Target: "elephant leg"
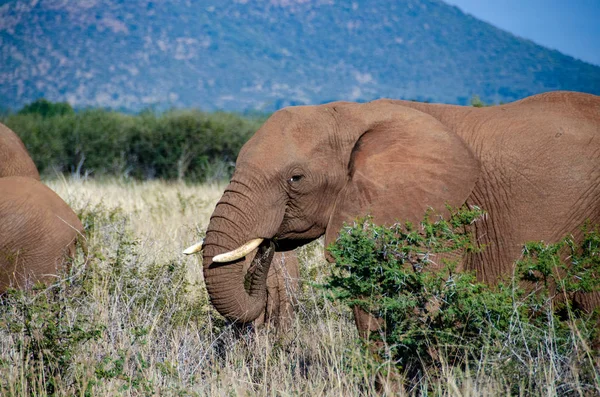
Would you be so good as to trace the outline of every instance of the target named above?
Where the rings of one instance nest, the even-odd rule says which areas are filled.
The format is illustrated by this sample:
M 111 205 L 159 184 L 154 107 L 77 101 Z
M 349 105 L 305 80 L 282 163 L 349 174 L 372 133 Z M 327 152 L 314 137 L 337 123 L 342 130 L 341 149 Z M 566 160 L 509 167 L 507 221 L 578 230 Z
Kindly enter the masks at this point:
M 297 298 L 299 271 L 298 260 L 295 252 L 290 251 L 288 252 L 277 252 L 274 256 L 269 272 L 267 280 L 267 303 L 264 311 L 254 322 L 254 326 L 261 326 L 267 324 L 275 325 L 276 329 L 284 331 L 290 329 L 294 316 L 294 308 L 297 302 Z

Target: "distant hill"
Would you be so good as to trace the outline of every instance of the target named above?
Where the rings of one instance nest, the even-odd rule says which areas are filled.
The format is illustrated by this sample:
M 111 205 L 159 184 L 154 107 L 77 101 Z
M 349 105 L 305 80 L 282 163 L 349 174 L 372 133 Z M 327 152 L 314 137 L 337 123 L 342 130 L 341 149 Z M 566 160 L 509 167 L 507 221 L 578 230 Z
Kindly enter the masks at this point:
M 65 100 L 76 106 L 99 106 L 136 111 L 148 107 L 199 107 L 205 109 L 248 110 L 255 109 L 269 111 L 290 104 L 316 104 L 338 99 L 363 100 L 387 97 L 465 104 L 476 94 L 485 102 L 511 101 L 535 93 L 558 89 L 573 90 L 600 94 L 600 68 L 522 39 L 463 13 L 457 8 L 436 0 L 363 0 L 345 1 L 323 0 L 152 1 L 140 0 L 16 0 L 0 2 L 0 107 L 17 108 L 42 96 L 57 102 Z

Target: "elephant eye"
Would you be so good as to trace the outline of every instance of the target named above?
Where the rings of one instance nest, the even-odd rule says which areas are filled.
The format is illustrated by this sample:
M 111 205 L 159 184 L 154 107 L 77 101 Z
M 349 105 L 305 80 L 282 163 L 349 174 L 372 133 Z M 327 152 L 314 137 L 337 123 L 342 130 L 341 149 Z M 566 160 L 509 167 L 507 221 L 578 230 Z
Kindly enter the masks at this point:
M 294 183 L 300 181 L 303 177 L 303 175 L 293 175 L 289 180 L 290 183 Z

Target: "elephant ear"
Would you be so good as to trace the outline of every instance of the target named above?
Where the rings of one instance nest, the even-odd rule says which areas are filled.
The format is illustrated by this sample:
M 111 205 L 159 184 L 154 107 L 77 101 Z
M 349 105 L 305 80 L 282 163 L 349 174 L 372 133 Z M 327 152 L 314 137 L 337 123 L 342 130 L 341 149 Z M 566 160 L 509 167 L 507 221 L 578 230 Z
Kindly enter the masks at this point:
M 398 221 L 420 223 L 429 207 L 442 214 L 447 213 L 446 204 L 460 207 L 471 193 L 480 173 L 479 163 L 472 152 L 459 136 L 429 114 L 400 105 L 370 103 L 363 105 L 361 110 L 353 108 L 353 116 L 361 116 L 363 132 L 357 132 L 358 139 L 351 151 L 348 168 L 348 180 L 338 197 L 327 228 L 326 245 L 334 241 L 344 222 L 351 222 L 360 216 L 371 215 L 376 223 L 389 225 Z

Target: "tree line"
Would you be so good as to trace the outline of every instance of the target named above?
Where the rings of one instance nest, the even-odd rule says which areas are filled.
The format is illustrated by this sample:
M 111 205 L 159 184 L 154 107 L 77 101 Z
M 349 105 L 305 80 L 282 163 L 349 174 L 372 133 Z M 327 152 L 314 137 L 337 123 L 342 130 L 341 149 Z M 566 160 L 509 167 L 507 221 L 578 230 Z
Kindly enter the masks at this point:
M 135 114 L 128 114 L 111 110 L 92 108 L 75 111 L 68 103 L 54 103 L 41 99 L 23 107 L 17 112 L 0 117 L 0 121 L 20 136 L 37 166 L 41 174 L 69 173 L 84 176 L 112 176 L 148 179 L 182 180 L 200 182 L 226 179 L 231 175 L 237 155 L 242 146 L 266 119 L 266 115 L 243 116 L 239 114 L 223 112 L 205 112 L 198 110 L 171 110 L 164 112 L 148 110 Z

